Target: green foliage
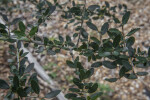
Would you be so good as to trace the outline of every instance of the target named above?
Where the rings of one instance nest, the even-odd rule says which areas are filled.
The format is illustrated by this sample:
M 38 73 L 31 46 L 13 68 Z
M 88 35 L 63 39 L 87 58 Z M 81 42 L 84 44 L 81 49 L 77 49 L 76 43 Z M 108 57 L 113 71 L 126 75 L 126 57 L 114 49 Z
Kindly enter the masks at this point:
M 94 5 L 86 6 L 86 0 L 84 2 L 84 4 L 76 4 L 73 1 L 71 7 L 67 7 L 66 9 L 55 0 L 53 5 L 51 2 L 45 1 L 39 0 L 41 1 L 32 1 L 32 3 L 36 5 L 37 9 L 36 13 L 36 17 L 38 21 L 30 28 L 17 18 L 10 22 L 5 14 L 1 14 L 2 18 L 6 21 L 6 25 L 0 23 L 0 39 L 9 42 L 10 54 L 16 59 L 9 59 L 10 65 L 10 71 L 13 75 L 8 78 L 10 79 L 9 83 L 5 82 L 4 80 L 0 79 L 0 89 L 10 89 L 6 97 L 7 98 L 11 97 L 11 95 L 18 95 L 18 98 L 12 98 L 19 100 L 28 96 L 32 95 L 33 92 L 38 96 L 40 92 L 40 88 L 36 72 L 31 75 L 30 74 L 34 67 L 34 63 L 28 64 L 27 65 L 28 59 L 26 56 L 29 53 L 22 50 L 22 44 L 24 44 L 24 47 L 28 47 L 29 44 L 33 43 L 37 53 L 41 53 L 45 51 L 48 54 L 53 56 L 58 53 L 62 50 L 69 52 L 73 60 L 67 60 L 66 63 L 68 66 L 74 70 L 73 76 L 73 87 L 69 88 L 69 93 L 66 94 L 65 97 L 72 100 L 95 100 L 103 95 L 103 91 L 99 91 L 98 82 L 91 82 L 90 78 L 91 78 L 95 70 L 101 66 L 103 66 L 109 69 L 115 69 L 119 67 L 119 77 L 108 78 L 104 79 L 109 82 L 115 82 L 123 77 L 130 79 L 136 79 L 140 76 L 144 76 L 148 74 L 147 72 L 135 72 L 134 68 L 146 68 L 149 66 L 150 54 L 150 49 L 146 52 L 140 50 L 140 48 L 137 49 L 133 47 L 135 39 L 132 35 L 141 28 L 137 28 L 131 29 L 130 33 L 124 33 L 124 25 L 127 25 L 130 17 L 130 12 L 125 5 L 116 6 L 112 6 L 107 2 L 101 7 L 98 5 Z M 41 37 L 37 36 L 40 25 L 46 25 L 47 20 L 49 20 L 51 15 L 55 12 L 56 8 L 59 9 L 63 9 L 62 18 L 68 20 L 67 26 L 72 23 L 74 26 L 76 32 L 72 36 L 68 35 L 64 38 L 63 36 L 59 35 L 57 39 L 50 39 L 46 37 Z M 60 90 L 53 90 L 41 98 L 44 100 L 44 98 L 52 98 L 57 96 L 60 92 Z M 78 56 L 83 56 L 87 58 L 89 62 L 93 62 L 89 68 L 85 67 L 82 59 Z M 95 25 L 94 21 L 103 20 L 106 16 L 108 19 L 100 28 Z M 84 26 L 84 24 L 90 29 L 97 33 L 96 37 L 90 36 L 90 35 Z M 116 16 L 116 14 L 121 14 L 116 11 L 117 6 L 119 8 L 121 13 L 123 13 L 122 20 L 121 22 Z M 11 31 L 10 26 L 14 23 L 18 23 L 18 28 Z M 120 25 L 118 28 L 112 28 L 108 27 L 113 23 Z M 73 51 L 80 53 L 77 56 L 73 54 Z M 108 37 L 104 39 L 103 37 L 104 33 L 108 35 Z M 78 42 L 76 43 L 72 40 L 74 39 Z M 9 33 L 14 33 L 14 36 Z M 29 31 L 26 29 L 30 29 Z

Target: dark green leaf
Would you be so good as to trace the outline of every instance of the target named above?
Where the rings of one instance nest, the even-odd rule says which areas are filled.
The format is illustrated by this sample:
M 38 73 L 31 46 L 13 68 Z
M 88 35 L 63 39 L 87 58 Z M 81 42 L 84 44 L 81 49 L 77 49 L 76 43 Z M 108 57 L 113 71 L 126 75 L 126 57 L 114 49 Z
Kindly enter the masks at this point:
M 42 53 L 44 50 L 44 46 L 40 46 L 39 46 L 37 51 L 36 49 L 36 53 Z
M 85 74 L 85 78 L 90 78 L 94 73 L 94 68 L 92 68 L 88 70 Z
M 56 7 L 57 6 L 51 6 L 50 8 L 50 12 L 49 13 L 51 14 L 55 11 Z
M 68 60 L 66 62 L 69 67 L 71 68 L 75 68 L 75 66 L 73 62 Z
M 60 43 L 61 41 L 63 43 L 64 42 L 64 38 L 60 35 L 59 36 Z
M 124 67 L 128 70 L 132 70 L 132 67 L 128 61 L 124 60 L 123 59 L 122 63 Z
M 30 63 L 25 70 L 25 73 L 29 73 L 34 67 L 34 63 Z
M 97 27 L 92 23 L 88 21 L 87 23 L 86 21 L 87 26 L 91 29 L 97 31 L 98 31 Z
M 93 11 L 97 9 L 100 9 L 100 6 L 98 5 L 90 5 L 88 8 L 88 10 Z
M 131 37 L 127 39 L 126 45 L 127 47 L 131 47 L 134 43 L 135 42 L 135 38 L 133 37 Z
M 111 55 L 111 52 L 100 52 L 99 55 L 101 57 L 106 57 Z
M 7 23 L 8 21 L 7 15 L 1 14 L 2 17 Z
M 122 67 L 119 72 L 120 79 L 122 77 L 123 77 L 128 70 L 124 67 Z
M 121 36 L 119 35 L 118 35 L 114 38 L 113 42 L 113 46 L 116 47 L 118 46 L 121 40 Z
M 118 66 L 114 63 L 109 61 L 103 61 L 102 63 L 106 68 L 113 69 L 117 67 Z
M 25 32 L 25 28 L 26 28 L 23 22 L 21 20 L 19 23 L 19 27 L 20 31 L 24 33 Z
M 95 37 L 90 37 L 91 39 L 92 40 L 99 45 L 100 43 L 100 41 Z
M 71 42 L 71 38 L 68 34 L 66 37 L 66 41 L 69 42 Z
M 49 55 L 55 55 L 56 53 L 56 52 L 50 49 L 48 49 L 47 52 Z
M 7 82 L 1 79 L 0 80 L 0 89 L 9 89 L 10 88 L 8 84 L 6 83 Z
M 24 57 L 30 52 L 26 52 L 22 54 L 21 57 Z
M 18 41 L 17 44 L 17 48 L 20 49 L 21 47 L 21 41 Z
M 34 27 L 32 27 L 32 28 L 29 33 L 29 34 L 31 37 L 35 35 L 38 31 L 38 27 L 36 26 Z
M 85 29 L 81 29 L 81 33 L 82 37 L 87 39 L 88 38 L 88 34 Z
M 46 97 L 44 98 L 53 98 L 57 96 L 61 91 L 62 90 L 55 90 L 53 91 L 52 91 L 44 96 Z
M 64 96 L 68 99 L 70 99 L 76 97 L 77 97 L 77 95 L 72 93 L 69 93 Z
M 80 89 L 74 88 L 69 88 L 69 91 L 74 92 L 80 92 Z
M 106 78 L 105 80 L 109 82 L 115 82 L 119 79 L 115 78 Z
M 103 35 L 108 31 L 109 27 L 109 23 L 107 22 L 103 24 L 101 28 L 101 34 Z
M 125 74 L 125 77 L 128 79 L 137 79 L 137 76 L 133 73 L 129 74 Z
M 22 37 L 26 35 L 22 32 L 17 30 L 14 30 L 13 33 L 19 37 Z
M 27 94 L 24 90 L 24 89 L 20 87 L 20 88 L 17 89 L 17 92 L 20 97 L 26 97 L 27 95 Z
M 105 0 L 105 4 L 108 9 L 110 6 L 108 2 L 106 1 Z
M 16 89 L 19 87 L 19 80 L 18 76 L 14 76 L 13 80 L 13 84 Z
M 99 84 L 95 83 L 88 89 L 88 93 L 93 93 L 97 90 L 98 86 L 98 85 Z
M 145 76 L 149 73 L 147 72 L 137 72 L 136 74 L 139 76 Z
M 148 57 L 150 57 L 150 48 L 149 46 L 148 53 Z
M 94 67 L 98 67 L 102 66 L 102 62 L 99 61 L 94 63 L 90 66 L 93 67 L 96 68 Z
M 126 12 L 122 18 L 122 24 L 125 25 L 128 21 L 130 16 L 130 12 L 128 12 L 130 11 Z
M 31 82 L 31 80 L 36 80 L 34 81 L 38 82 L 37 75 L 37 73 L 33 73 L 30 77 L 28 83 L 29 85 Z
M 24 73 L 25 69 L 25 65 L 23 65 L 19 67 L 19 74 L 21 77 Z
M 127 35 L 128 36 L 130 36 L 136 32 L 140 30 L 140 28 L 134 28 L 136 29 L 132 29 Z
M 35 80 L 31 80 L 31 86 L 33 90 L 36 94 L 39 94 L 40 90 L 40 88 L 38 84 Z
M 0 27 L 1 29 L 5 29 L 6 27 L 4 24 L 0 23 Z
M 29 58 L 25 57 L 20 61 L 20 66 L 23 66 L 28 59 Z
M 116 23 L 120 23 L 119 19 L 115 17 L 113 17 L 114 22 Z
M 91 100 L 97 100 L 98 97 L 102 96 L 103 93 L 101 92 L 97 92 L 95 93 L 90 96 Z

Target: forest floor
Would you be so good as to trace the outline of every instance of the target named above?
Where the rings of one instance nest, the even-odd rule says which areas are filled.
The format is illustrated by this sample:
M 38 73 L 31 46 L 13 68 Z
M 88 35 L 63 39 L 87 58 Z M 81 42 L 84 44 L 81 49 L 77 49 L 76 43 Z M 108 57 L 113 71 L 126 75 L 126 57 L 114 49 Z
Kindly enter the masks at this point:
M 117 74 L 116 70 L 109 70 L 103 67 L 99 67 L 101 68 L 97 69 L 94 75 L 91 79 L 91 81 L 97 81 L 99 84 L 99 90 L 101 90 L 105 92 L 105 93 L 102 100 L 149 100 L 150 98 L 150 74 L 146 76 L 142 77 L 140 77 L 136 80 L 128 80 L 124 78 L 121 79 L 114 83 L 109 83 L 104 80 L 104 78 L 112 76 L 117 76 Z M 144 50 L 148 50 L 148 47 L 150 47 L 150 0 L 94 0 L 96 1 L 91 0 L 87 0 L 89 5 L 90 4 L 95 4 L 100 2 L 101 1 L 106 1 L 110 2 L 111 5 L 126 4 L 131 11 L 131 16 L 129 22 L 127 26 L 125 26 L 125 33 L 129 32 L 132 28 L 140 27 L 142 29 L 133 36 L 136 38 L 136 44 L 133 46 L 140 47 Z M 43 54 L 36 54 L 31 47 L 29 49 L 37 59 L 46 71 L 46 72 L 49 76 L 53 78 L 58 87 L 62 89 L 63 93 L 67 93 L 68 91 L 68 86 L 71 87 L 72 85 L 72 81 L 73 75 L 72 77 L 73 70 L 69 68 L 66 64 L 66 60 L 70 59 L 69 53 L 65 51 L 61 51 L 61 54 L 57 54 L 56 56 L 51 56 Z M 63 21 L 57 11 L 52 17 L 52 19 L 56 19 L 48 22 L 47 23 L 47 27 L 42 26 L 41 28 L 40 26 L 40 32 L 41 32 L 52 38 L 55 38 L 60 34 L 64 36 L 69 35 L 74 32 L 74 28 L 69 26 L 68 25 L 69 29 L 64 29 L 65 23 L 67 23 Z M 9 70 L 9 66 L 7 62 L 7 60 L 10 56 L 8 54 L 8 46 L 4 44 L 6 43 L 0 41 L 1 46 L 0 47 L 0 78 L 4 78 L 5 79 L 10 75 Z M 26 23 L 32 23 L 32 16 L 29 14 L 33 11 L 19 14 L 20 17 L 21 16 L 25 17 L 27 21 Z M 47 85 L 41 78 L 39 78 L 41 81 L 42 95 L 48 92 Z M 91 65 L 87 60 L 86 58 L 82 57 L 83 62 L 85 63 L 88 68 Z M 145 69 L 136 69 L 136 71 L 140 71 L 141 70 L 145 71 L 150 72 L 149 68 Z M 4 95 L 6 91 L 1 91 L 0 89 L 0 97 Z M 17 11 L 12 18 L 12 19 L 18 16 L 18 15 Z M 22 3 L 23 7 L 28 7 L 29 4 L 23 4 Z M 30 9 L 34 9 L 34 6 L 30 6 L 29 5 Z M 4 100 L 1 97 L 0 98 L 0 100 Z

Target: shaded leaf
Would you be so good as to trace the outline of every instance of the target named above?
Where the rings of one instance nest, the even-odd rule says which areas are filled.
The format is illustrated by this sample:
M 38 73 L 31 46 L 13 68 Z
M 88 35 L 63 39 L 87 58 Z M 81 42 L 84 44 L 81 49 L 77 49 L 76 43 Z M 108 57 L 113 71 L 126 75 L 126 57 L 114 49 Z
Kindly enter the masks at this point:
M 61 91 L 62 90 L 53 90 L 55 91 L 51 91 L 51 92 L 46 94 L 45 97 L 46 98 L 53 98 L 57 96 Z
M 0 27 L 1 29 L 5 29 L 6 27 L 4 24 L 0 23 Z
M 9 89 L 10 88 L 6 81 L 5 81 L 1 79 L 0 80 L 0 89 Z
M 80 89 L 74 88 L 69 88 L 69 91 L 76 92 L 80 92 Z
M 40 90 L 40 88 L 38 84 L 35 80 L 31 80 L 31 87 L 36 94 L 39 94 Z
M 147 72 L 137 72 L 136 74 L 139 76 L 145 76 L 149 73 Z
M 102 62 L 99 61 L 94 63 L 90 66 L 93 67 L 98 67 L 102 66 Z
M 124 60 L 123 59 L 122 63 L 124 67 L 128 70 L 132 70 L 132 67 L 128 61 Z
M 70 99 L 76 97 L 77 97 L 77 95 L 72 93 L 69 93 L 64 96 L 68 99 Z
M 19 23 L 19 28 L 21 32 L 25 32 L 25 28 L 26 28 L 23 22 L 21 20 Z
M 118 35 L 114 38 L 113 42 L 113 46 L 116 47 L 118 46 L 121 40 L 121 36 L 119 35 Z
M 25 70 L 25 73 L 29 73 L 34 67 L 34 63 L 30 63 Z
M 99 97 L 102 96 L 103 93 L 101 92 L 97 92 L 95 93 L 90 96 L 91 100 L 95 100 Z
M 66 62 L 69 67 L 71 68 L 75 68 L 75 66 L 73 62 L 68 60 Z
M 17 89 L 17 92 L 20 97 L 26 97 L 27 95 L 27 94 L 24 90 L 24 89 L 20 87 L 20 88 Z
M 95 83 L 88 89 L 88 93 L 92 93 L 96 91 L 98 87 L 98 85 L 99 84 Z

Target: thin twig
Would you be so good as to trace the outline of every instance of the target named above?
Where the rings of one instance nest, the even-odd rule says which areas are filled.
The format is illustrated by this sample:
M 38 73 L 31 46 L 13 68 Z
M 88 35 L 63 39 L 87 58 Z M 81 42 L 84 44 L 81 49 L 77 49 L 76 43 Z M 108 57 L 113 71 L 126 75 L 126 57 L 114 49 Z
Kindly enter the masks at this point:
M 83 11 L 81 19 L 81 27 L 80 31 L 77 42 L 76 47 L 78 47 L 81 35 L 82 31 L 83 24 L 84 22 L 84 18 L 86 7 L 86 0 L 84 0 L 84 4 Z

